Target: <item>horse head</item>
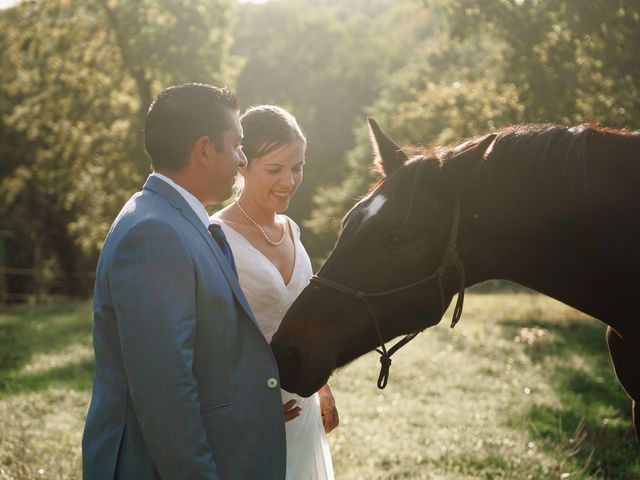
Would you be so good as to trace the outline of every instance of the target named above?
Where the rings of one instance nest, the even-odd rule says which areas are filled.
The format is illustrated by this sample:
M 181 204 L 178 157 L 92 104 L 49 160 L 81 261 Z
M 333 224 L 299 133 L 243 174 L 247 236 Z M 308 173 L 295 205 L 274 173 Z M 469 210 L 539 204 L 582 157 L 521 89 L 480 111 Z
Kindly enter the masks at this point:
M 470 238 L 458 238 L 460 197 L 466 194 L 466 185 L 472 173 L 480 164 L 495 135 L 491 135 L 466 142 L 455 148 L 427 151 L 410 159 L 370 118 L 369 125 L 375 155 L 374 164 L 381 174 L 381 180 L 344 216 L 341 233 L 333 250 L 313 281 L 303 291 L 288 311 L 272 341 L 272 348 L 279 366 L 283 388 L 304 395 L 311 395 L 328 380 L 331 372 L 397 336 L 419 331 L 438 323 L 454 295 L 464 289 L 460 276 L 462 272 L 452 266 L 459 264 L 458 253 L 464 251 L 464 243 Z

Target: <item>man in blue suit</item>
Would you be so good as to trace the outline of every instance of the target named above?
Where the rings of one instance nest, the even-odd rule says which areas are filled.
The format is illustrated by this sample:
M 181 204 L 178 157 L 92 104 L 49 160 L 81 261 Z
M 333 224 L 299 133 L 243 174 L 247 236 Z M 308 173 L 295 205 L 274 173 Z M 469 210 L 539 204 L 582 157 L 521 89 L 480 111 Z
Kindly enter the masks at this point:
M 86 480 L 115 479 L 275 479 L 285 479 L 285 433 L 278 374 L 275 361 L 239 287 L 228 245 L 218 231 L 209 232 L 205 205 L 220 203 L 230 196 L 238 166 L 247 161 L 241 150 L 242 131 L 235 98 L 226 90 L 198 83 L 168 88 L 154 100 L 148 111 L 145 132 L 145 146 L 154 170 L 141 190 L 126 203 L 108 233 L 98 264 L 94 298 L 94 344 L 96 367 L 93 391 L 83 437 L 83 473 Z

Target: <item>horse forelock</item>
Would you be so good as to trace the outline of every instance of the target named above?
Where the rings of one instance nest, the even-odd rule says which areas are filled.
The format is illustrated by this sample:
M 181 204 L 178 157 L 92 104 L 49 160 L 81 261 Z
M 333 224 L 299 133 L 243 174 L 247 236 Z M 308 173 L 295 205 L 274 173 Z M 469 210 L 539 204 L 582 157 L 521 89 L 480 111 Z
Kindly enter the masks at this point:
M 383 175 L 370 186 L 366 194 L 361 197 L 344 218 L 345 221 L 354 210 L 365 210 L 363 220 L 371 219 L 381 211 L 383 205 L 388 200 L 392 203 L 396 204 L 398 200 L 407 199 L 409 204 L 403 206 L 402 211 L 404 216 L 403 225 L 408 222 L 414 207 L 414 200 L 417 200 L 416 190 L 420 185 L 423 169 L 427 168 L 430 162 L 437 162 L 431 150 L 425 155 L 417 155 L 411 158 L 389 176 Z
M 425 175 L 428 170 L 437 171 L 440 165 L 438 160 L 434 155 L 435 151 L 429 151 L 424 155 L 418 155 L 413 157 L 394 173 L 385 186 L 380 185 L 379 189 L 385 192 L 391 203 L 397 205 L 400 201 L 403 207 L 395 214 L 402 214 L 402 221 L 401 226 L 405 226 L 410 220 L 415 208 L 422 206 L 422 199 L 417 191 L 424 183 Z

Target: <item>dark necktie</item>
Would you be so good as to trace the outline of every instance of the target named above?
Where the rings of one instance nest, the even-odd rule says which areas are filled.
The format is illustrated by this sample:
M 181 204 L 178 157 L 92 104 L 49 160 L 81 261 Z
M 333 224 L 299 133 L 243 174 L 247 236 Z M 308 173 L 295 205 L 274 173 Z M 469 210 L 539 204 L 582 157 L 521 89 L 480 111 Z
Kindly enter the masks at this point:
M 235 263 L 232 251 L 228 242 L 225 234 L 220 225 L 213 223 L 208 225 L 208 229 L 214 239 L 220 248 L 222 252 L 226 258 L 233 271 L 237 277 L 237 272 Z

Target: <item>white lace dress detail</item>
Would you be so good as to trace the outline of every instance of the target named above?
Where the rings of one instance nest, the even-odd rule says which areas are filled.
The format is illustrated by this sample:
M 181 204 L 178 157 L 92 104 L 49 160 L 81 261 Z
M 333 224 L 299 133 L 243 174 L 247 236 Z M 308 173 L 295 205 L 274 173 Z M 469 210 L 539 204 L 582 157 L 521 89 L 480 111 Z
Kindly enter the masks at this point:
M 283 277 L 273 263 L 241 234 L 229 226 L 215 214 L 210 220 L 221 225 L 233 252 L 239 278 L 239 282 L 263 334 L 269 342 L 281 323 L 285 313 L 302 290 L 309 282 L 313 272 L 309 257 L 300 240 L 300 230 L 296 223 L 285 216 L 280 216 L 287 220 L 294 237 L 295 253 L 294 268 L 289 282 L 285 284 Z M 334 476 L 329 446 L 322 422 L 318 393 L 306 398 L 281 390 L 283 403 L 295 398 L 302 409 L 301 415 L 285 424 L 287 456 L 286 471 L 286 480 L 332 480 Z

